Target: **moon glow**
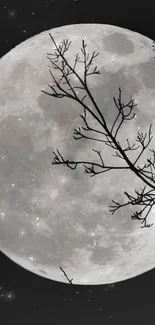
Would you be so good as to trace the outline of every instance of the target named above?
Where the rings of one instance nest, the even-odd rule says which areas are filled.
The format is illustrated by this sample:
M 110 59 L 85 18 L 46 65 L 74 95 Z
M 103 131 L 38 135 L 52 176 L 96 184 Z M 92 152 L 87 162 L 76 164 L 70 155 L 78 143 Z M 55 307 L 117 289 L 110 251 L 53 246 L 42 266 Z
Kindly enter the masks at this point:
M 154 135 L 155 105 L 155 69 L 154 54 L 152 48 L 153 41 L 143 35 L 115 26 L 95 24 L 80 24 L 61 27 L 46 31 L 27 40 L 14 48 L 0 60 L 0 215 L 0 245 L 2 252 L 15 262 L 28 270 L 46 278 L 63 282 L 68 282 L 58 267 L 62 267 L 75 284 L 102 284 L 122 281 L 139 275 L 155 267 L 155 225 L 147 229 L 142 229 L 139 222 L 133 221 L 130 217 L 134 209 L 128 206 L 113 215 L 108 211 L 113 199 L 117 201 L 125 200 L 124 191 L 134 194 L 134 190 L 143 186 L 142 182 L 130 171 L 124 170 L 120 172 L 114 170 L 92 178 L 85 174 L 83 165 L 73 171 L 61 165 L 57 166 L 52 165 L 53 157 L 53 150 L 58 149 L 65 158 L 76 160 L 98 161 L 98 157 L 92 149 L 101 150 L 103 158 L 111 165 L 122 165 L 122 161 L 111 156 L 112 151 L 109 147 L 105 148 L 104 144 L 86 139 L 74 140 L 72 131 L 83 124 L 80 116 L 84 109 L 70 99 L 58 99 L 42 94 L 41 89 L 49 91 L 48 84 L 52 84 L 52 80 L 48 70 L 49 63 L 47 59 L 47 53 L 52 53 L 54 48 L 49 35 L 49 31 L 59 45 L 66 38 L 73 42 L 65 56 L 73 67 L 76 53 L 80 53 L 82 39 L 86 41 L 88 53 L 95 51 L 99 53 L 94 62 L 102 74 L 88 76 L 88 85 L 92 94 L 110 126 L 115 119 L 116 111 L 113 101 L 113 96 L 118 97 L 118 87 L 122 88 L 124 100 L 129 100 L 131 94 L 138 106 L 135 108 L 136 118 L 123 124 L 119 134 L 121 144 L 124 145 L 127 137 L 132 144 L 139 130 L 144 133 L 148 131 L 149 123 L 152 123 L 152 131 Z M 77 66 L 77 71 L 82 78 L 84 69 L 80 62 Z M 94 127 L 98 128 L 97 124 L 88 115 L 88 121 Z M 143 156 L 141 162 L 150 157 L 148 150 Z M 153 209 L 149 217 L 149 223 L 153 222 Z M 149 148 L 155 148 L 155 139 L 153 139 Z M 137 153 L 131 152 L 130 159 L 134 158 Z M 71 76 L 72 83 L 77 83 L 75 77 Z M 59 73 L 55 71 L 55 78 Z M 90 102 L 86 103 L 91 106 Z

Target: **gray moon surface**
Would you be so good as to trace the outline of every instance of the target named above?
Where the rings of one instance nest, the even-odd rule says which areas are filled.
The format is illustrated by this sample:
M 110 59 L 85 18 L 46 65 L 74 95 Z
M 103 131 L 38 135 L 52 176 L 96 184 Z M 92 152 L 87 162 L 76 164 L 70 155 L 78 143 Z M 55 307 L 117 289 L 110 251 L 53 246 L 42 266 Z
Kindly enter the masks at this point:
M 59 45 L 67 37 L 72 43 L 66 55 L 69 62 L 73 66 L 76 52 L 82 57 L 81 48 L 83 38 L 87 45 L 87 51 L 92 54 L 94 50 L 100 54 L 93 60 L 102 74 L 88 76 L 88 86 L 109 126 L 113 123 L 117 112 L 113 100 L 113 96 L 118 97 L 118 88 L 121 87 L 124 102 L 129 100 L 132 94 L 138 106 L 133 110 L 136 114 L 134 119 L 124 123 L 120 130 L 119 137 L 122 146 L 126 144 L 127 137 L 134 144 L 138 131 L 148 132 L 149 123 L 153 123 L 152 130 L 154 135 L 155 105 L 155 68 L 154 53 L 152 47 L 153 41 L 138 33 L 115 26 L 96 24 L 79 24 L 59 27 L 39 34 L 21 43 L 0 59 L 0 245 L 1 251 L 13 261 L 29 271 L 46 278 L 67 283 L 67 279 L 61 271 L 60 266 L 64 269 L 69 278 L 73 278 L 73 283 L 83 285 L 112 283 L 125 280 L 139 275 L 150 270 L 155 267 L 155 224 L 150 228 L 142 228 L 138 221 L 131 220 L 131 214 L 136 210 L 131 207 L 123 208 L 111 215 L 109 208 L 113 199 L 117 201 L 126 201 L 124 190 L 134 195 L 134 189 L 140 189 L 144 184 L 130 171 L 125 170 L 121 171 L 114 170 L 91 178 L 88 174 L 84 174 L 84 167 L 80 166 L 73 171 L 64 166 L 52 166 L 53 156 L 53 150 L 59 149 L 65 159 L 99 162 L 98 156 L 92 149 L 101 150 L 102 156 L 107 164 L 114 165 L 122 165 L 123 160 L 110 156 L 114 151 L 102 143 L 86 139 L 74 140 L 73 135 L 74 128 L 84 125 L 80 116 L 83 112 L 83 107 L 69 98 L 61 99 L 54 98 L 44 94 L 41 90 L 50 91 L 48 84 L 53 84 L 49 71 L 50 62 L 47 58 L 47 53 L 53 53 L 54 47 L 49 35 L 49 31 Z M 84 69 L 83 63 L 79 63 L 76 70 L 82 78 Z M 96 122 L 88 115 L 89 125 L 100 129 Z M 143 155 L 139 165 L 146 159 L 151 157 L 148 150 Z M 149 223 L 154 222 L 154 209 L 147 218 Z M 129 156 L 131 160 L 138 156 L 138 152 L 133 151 Z M 85 103 L 94 110 L 92 103 L 86 98 Z M 77 81 L 74 76 L 69 76 L 75 85 Z M 149 148 L 155 148 L 154 137 Z M 56 78 L 60 75 L 54 71 Z

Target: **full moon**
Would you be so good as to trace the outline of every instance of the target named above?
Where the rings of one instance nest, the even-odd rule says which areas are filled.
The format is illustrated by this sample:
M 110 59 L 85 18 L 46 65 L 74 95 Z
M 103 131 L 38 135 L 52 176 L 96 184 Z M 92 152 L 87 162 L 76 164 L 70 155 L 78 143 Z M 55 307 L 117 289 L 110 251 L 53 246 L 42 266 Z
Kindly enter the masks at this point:
M 42 90 L 50 92 L 48 85 L 52 85 L 52 79 L 48 68 L 52 65 L 47 58 L 47 53 L 54 53 L 55 47 L 50 38 L 50 32 L 58 46 L 65 38 L 72 42 L 66 54 L 67 61 L 73 66 L 77 52 L 81 57 L 82 38 L 87 45 L 87 52 L 91 54 L 95 51 L 100 54 L 94 59 L 94 67 L 96 64 L 101 74 L 88 76 L 88 87 L 109 126 L 114 122 L 117 112 L 113 99 L 118 97 L 118 90 L 121 86 L 123 102 L 129 101 L 131 94 L 137 105 L 134 109 L 135 117 L 130 121 L 126 121 L 122 126 L 119 133 L 119 141 L 124 147 L 127 137 L 132 145 L 139 131 L 147 133 L 151 122 L 154 135 L 155 107 L 155 64 L 152 40 L 138 33 L 115 26 L 98 24 L 80 24 L 59 27 L 39 34 L 21 43 L 0 59 L 0 220 L 0 250 L 13 261 L 29 271 L 46 278 L 66 283 L 67 280 L 60 268 L 64 269 L 69 278 L 73 278 L 73 284 L 87 285 L 106 284 L 125 280 L 139 275 L 150 270 L 155 267 L 155 233 L 154 210 L 153 208 L 147 221 L 154 224 L 149 228 L 142 228 L 139 220 L 131 220 L 131 215 L 135 209 L 130 205 L 117 211 L 112 215 L 109 208 L 113 200 L 120 202 L 127 200 L 124 194 L 124 190 L 132 195 L 144 185 L 140 179 L 129 170 L 114 170 L 92 177 L 85 173 L 82 165 L 73 170 L 61 165 L 51 165 L 54 157 L 53 151 L 59 150 L 64 158 L 71 160 L 82 160 L 99 162 L 98 156 L 92 149 L 101 150 L 102 156 L 105 162 L 110 165 L 120 166 L 124 161 L 113 156 L 115 151 L 101 142 L 84 138 L 76 141 L 73 137 L 74 130 L 84 124 L 80 116 L 83 112 L 83 107 L 75 101 L 69 98 L 56 98 L 46 95 Z M 84 65 L 78 62 L 76 70 L 82 78 L 84 70 Z M 141 158 L 139 165 L 151 156 L 148 149 Z M 91 126 L 98 128 L 97 121 L 93 120 L 92 116 L 88 116 L 88 120 Z M 137 155 L 137 151 L 132 151 L 130 155 L 132 161 Z M 77 79 L 72 74 L 69 79 L 75 84 Z M 93 109 L 93 103 L 86 98 L 86 103 Z M 155 148 L 154 137 L 149 148 Z M 53 70 L 56 78 L 60 76 L 58 72 Z

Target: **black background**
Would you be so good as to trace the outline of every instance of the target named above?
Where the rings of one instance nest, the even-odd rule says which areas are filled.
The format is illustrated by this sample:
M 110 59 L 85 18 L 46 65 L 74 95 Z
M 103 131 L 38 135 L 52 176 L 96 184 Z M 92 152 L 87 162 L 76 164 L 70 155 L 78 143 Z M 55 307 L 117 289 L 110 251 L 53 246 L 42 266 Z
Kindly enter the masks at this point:
M 0 323 L 5 325 L 14 324 L 39 324 L 93 324 L 117 324 L 121 325 L 136 324 L 147 324 L 151 325 L 155 323 L 155 315 L 154 311 L 155 299 L 155 270 L 150 271 L 137 277 L 111 285 L 83 286 L 65 284 L 45 279 L 27 271 L 11 261 L 2 253 L 0 253 Z M 0 58 L 15 46 L 28 38 L 46 30 L 64 25 L 86 23 L 100 23 L 114 25 L 133 30 L 155 40 L 155 6 L 154 1 L 133 1 L 97 0 L 93 1 L 85 0 L 53 0 L 49 1 L 40 1 L 36 4 L 22 1 L 18 2 L 0 2 Z

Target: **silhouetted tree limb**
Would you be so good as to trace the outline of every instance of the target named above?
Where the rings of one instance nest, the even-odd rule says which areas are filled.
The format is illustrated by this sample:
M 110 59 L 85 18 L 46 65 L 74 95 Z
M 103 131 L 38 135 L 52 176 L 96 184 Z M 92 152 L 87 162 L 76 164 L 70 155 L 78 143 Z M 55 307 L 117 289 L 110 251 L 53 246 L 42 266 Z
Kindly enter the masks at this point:
M 103 173 L 109 170 L 116 169 L 130 169 L 130 167 L 128 166 L 122 166 L 115 167 L 117 166 L 111 166 L 105 165 L 103 159 L 101 155 L 101 151 L 98 151 L 94 149 L 91 149 L 95 152 L 97 152 L 100 158 L 101 162 L 101 164 L 85 161 L 79 161 L 77 162 L 73 161 L 65 160 L 58 150 L 57 149 L 58 154 L 56 154 L 53 150 L 54 156 L 55 154 L 54 160 L 52 163 L 53 165 L 60 164 L 58 165 L 62 164 L 68 167 L 73 170 L 74 169 L 76 169 L 77 165 L 82 164 L 85 168 L 85 173 L 93 174 L 89 177 L 92 177 L 98 174 Z M 99 171 L 95 171 L 94 166 L 101 168 L 103 170 Z M 91 165 L 91 167 L 86 166 L 86 164 L 89 165 Z
M 129 194 L 125 191 L 124 193 L 128 198 L 130 200 L 123 204 L 119 204 L 119 203 L 113 200 L 111 201 L 116 204 L 112 206 L 110 206 L 110 213 L 111 211 L 113 215 L 115 211 L 122 207 L 129 205 L 129 204 L 134 205 L 144 206 L 144 208 L 142 208 L 138 213 L 137 211 L 131 215 L 131 218 L 134 220 L 140 220 L 142 221 L 141 224 L 145 224 L 140 228 L 149 227 L 153 225 L 154 224 L 147 224 L 146 221 L 148 215 L 152 208 L 152 207 L 155 203 L 155 193 L 151 193 L 154 191 L 152 190 L 148 191 L 145 193 L 146 186 L 145 185 L 143 189 L 141 189 L 141 193 L 136 190 L 135 191 L 136 195 L 137 193 L 137 197 L 133 197 L 133 196 Z M 141 216 L 142 214 L 148 207 L 148 211 L 146 211 L 146 213 L 144 217 Z
M 112 214 L 119 209 L 128 205 L 140 206 L 144 207 L 140 211 L 136 211 L 130 218 L 140 220 L 143 225 L 142 227 L 148 227 L 153 226 L 146 223 L 146 220 L 154 204 L 155 204 L 153 191 L 155 190 L 155 149 L 149 149 L 152 154 L 153 158 L 149 158 L 142 167 L 136 165 L 142 155 L 151 142 L 153 137 L 152 134 L 152 124 L 150 124 L 148 132 L 144 134 L 139 132 L 138 133 L 134 143 L 132 145 L 127 138 L 126 140 L 127 144 L 123 149 L 123 147 L 118 140 L 118 136 L 120 129 L 124 122 L 132 120 L 135 116 L 133 110 L 136 105 L 132 97 L 132 95 L 127 103 L 123 103 L 122 98 L 122 92 L 120 86 L 118 98 L 113 97 L 114 104 L 117 111 L 117 115 L 111 127 L 109 128 L 103 115 L 89 89 L 87 82 L 87 77 L 96 74 L 100 74 L 96 65 L 93 71 L 89 71 L 95 57 L 99 54 L 94 51 L 91 57 L 87 54 L 86 49 L 87 46 L 83 39 L 81 51 L 83 55 L 83 61 L 77 52 L 73 68 L 66 59 L 65 54 L 68 50 L 72 42 L 63 39 L 62 45 L 57 45 L 51 34 L 49 34 L 51 39 L 55 46 L 55 50 L 54 54 L 47 54 L 53 69 L 60 71 L 60 77 L 57 81 L 51 70 L 49 70 L 53 80 L 53 86 L 49 85 L 50 89 L 52 89 L 54 93 L 49 93 L 43 90 L 41 91 L 46 94 L 58 98 L 68 97 L 78 102 L 83 107 L 84 113 L 79 116 L 83 119 L 85 126 L 74 129 L 74 139 L 77 140 L 84 138 L 100 142 L 116 151 L 111 155 L 126 161 L 126 166 L 115 166 L 106 164 L 101 154 L 101 151 L 94 150 L 98 155 L 100 163 L 96 163 L 91 161 L 70 161 L 64 158 L 57 149 L 57 153 L 53 150 L 54 156 L 53 165 L 58 165 L 62 164 L 67 167 L 73 170 L 79 165 L 83 165 L 86 173 L 90 174 L 90 177 L 116 169 L 128 169 L 144 182 L 145 185 L 143 190 L 139 191 L 135 190 L 136 197 L 131 196 L 128 192 L 123 192 L 127 196 L 128 200 L 125 204 L 121 204 L 113 200 L 114 205 L 109 207 Z M 90 127 L 87 121 L 87 113 L 89 113 L 98 123 L 102 128 L 103 131 Z M 84 66 L 83 78 L 80 77 L 76 71 L 77 62 L 82 62 Z M 127 154 L 131 151 L 136 151 L 137 149 L 141 149 L 136 158 L 132 163 Z M 69 76 L 74 75 L 80 83 L 80 86 L 72 86 Z M 95 113 L 83 102 L 87 96 L 92 103 L 95 109 Z M 101 136 L 98 140 L 94 136 L 86 135 L 88 131 Z M 85 91 L 85 95 L 81 97 L 80 96 L 76 89 Z M 146 186 L 150 187 L 152 189 L 145 192 Z M 67 90 L 61 84 L 69 86 Z M 61 66 L 56 63 L 61 61 Z M 100 168 L 99 172 L 96 168 Z M 139 144 L 136 146 L 136 141 Z
M 60 269 L 64 274 L 64 275 L 67 279 L 69 283 L 73 285 L 72 280 L 73 282 L 73 278 L 71 279 L 70 280 L 66 273 L 61 266 Z

